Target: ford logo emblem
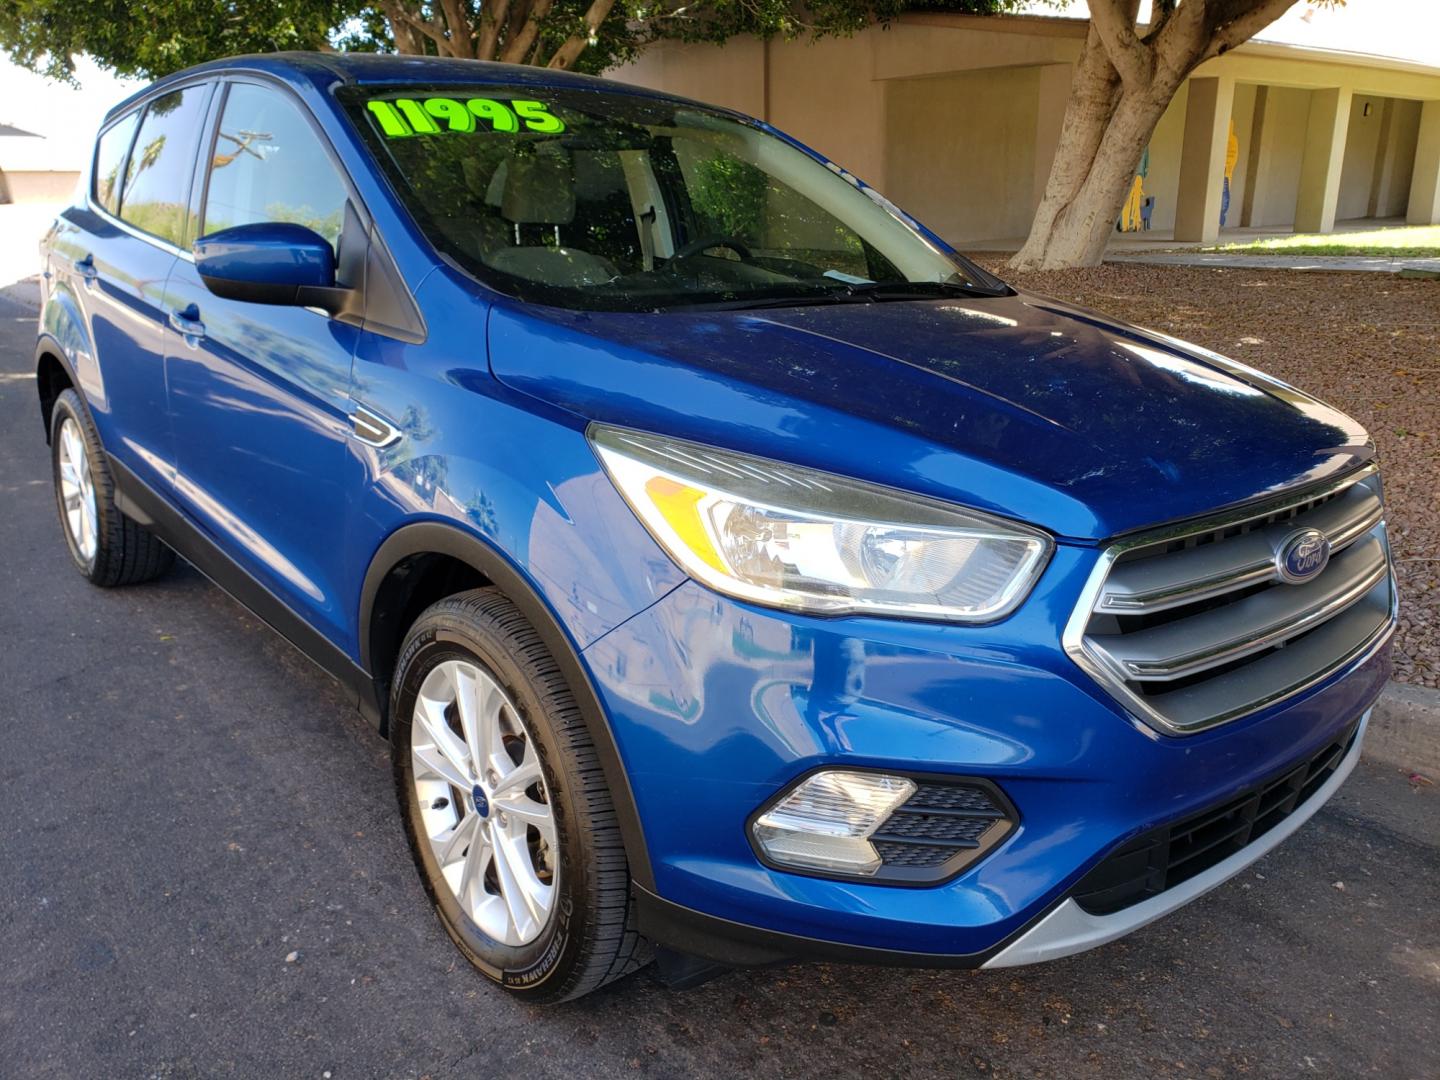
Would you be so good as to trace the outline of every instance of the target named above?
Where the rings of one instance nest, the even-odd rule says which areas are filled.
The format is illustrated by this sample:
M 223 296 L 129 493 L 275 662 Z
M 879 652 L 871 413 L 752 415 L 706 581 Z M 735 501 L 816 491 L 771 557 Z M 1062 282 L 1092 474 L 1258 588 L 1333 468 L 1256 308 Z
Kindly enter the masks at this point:
M 1331 551 L 1330 542 L 1323 533 L 1315 529 L 1304 529 L 1287 536 L 1280 546 L 1275 559 L 1277 572 L 1282 580 L 1291 584 L 1300 584 L 1312 580 L 1324 570 L 1328 563 Z
M 488 800 L 484 792 L 477 783 L 473 788 L 471 794 L 472 800 L 476 813 L 483 819 L 488 817 L 490 808 Z

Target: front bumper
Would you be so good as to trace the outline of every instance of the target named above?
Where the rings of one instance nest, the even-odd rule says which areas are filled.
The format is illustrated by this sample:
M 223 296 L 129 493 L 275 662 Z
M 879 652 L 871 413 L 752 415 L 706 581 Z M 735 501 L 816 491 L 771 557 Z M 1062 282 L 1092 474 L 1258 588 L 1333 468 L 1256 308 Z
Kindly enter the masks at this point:
M 728 963 L 765 963 L 796 956 L 941 966 L 976 966 L 1047 958 L 1111 939 L 1197 895 L 1235 871 L 1207 873 L 1198 884 L 1094 923 L 1060 914 L 1073 887 L 1110 852 L 1140 833 L 1199 812 L 1285 771 L 1350 729 L 1378 695 L 1388 674 L 1388 650 L 1368 657 L 1282 705 L 1185 739 L 1164 737 L 1130 719 L 1059 649 L 1056 627 L 1064 625 L 1094 553 L 1062 546 L 1028 604 L 1004 622 L 988 627 L 945 627 L 859 618 L 819 619 L 754 608 L 688 583 L 592 645 L 583 655 L 612 726 L 643 825 L 654 885 L 639 892 L 643 932 L 665 945 Z M 1019 811 L 1020 825 L 994 851 L 947 883 L 921 888 L 819 878 L 764 866 L 749 844 L 745 823 L 755 809 L 802 773 L 822 765 L 983 778 L 1000 786 Z M 1286 834 L 1267 835 L 1237 855 L 1257 858 Z M 1334 788 L 1306 802 L 1307 817 Z
M 1278 846 L 1315 814 L 1342 785 L 1360 758 L 1363 739 L 1370 715 L 1367 709 L 1341 761 L 1323 785 L 1272 828 L 1231 855 L 1198 874 L 1156 895 L 1110 914 L 1098 915 L 1085 910 L 1075 898 L 1069 896 L 983 964 L 987 968 L 1011 967 L 1061 958 L 1113 941 L 1180 908 L 1228 880 Z

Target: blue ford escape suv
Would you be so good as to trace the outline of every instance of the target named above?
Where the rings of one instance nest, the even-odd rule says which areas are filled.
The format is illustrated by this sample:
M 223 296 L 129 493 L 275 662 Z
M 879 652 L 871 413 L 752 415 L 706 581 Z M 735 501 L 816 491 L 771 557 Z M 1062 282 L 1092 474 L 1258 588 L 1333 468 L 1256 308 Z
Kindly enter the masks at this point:
M 1062 956 L 1111 940 L 1199 896 L 1280 842 L 1325 802 L 1357 761 L 1368 711 L 1385 679 L 1396 604 L 1372 443 L 1356 423 L 1299 391 L 1210 352 L 1009 287 L 964 259 L 853 176 L 758 121 L 661 94 L 564 73 L 444 60 L 286 54 L 217 62 L 163 79 L 110 112 L 79 195 L 48 233 L 36 373 L 64 534 L 78 570 L 100 587 L 148 580 L 181 554 L 331 673 L 391 741 L 398 798 L 419 871 L 447 931 L 476 966 L 520 996 L 540 1002 L 581 995 L 658 957 L 676 983 L 726 966 L 818 957 L 896 964 L 1004 967 Z

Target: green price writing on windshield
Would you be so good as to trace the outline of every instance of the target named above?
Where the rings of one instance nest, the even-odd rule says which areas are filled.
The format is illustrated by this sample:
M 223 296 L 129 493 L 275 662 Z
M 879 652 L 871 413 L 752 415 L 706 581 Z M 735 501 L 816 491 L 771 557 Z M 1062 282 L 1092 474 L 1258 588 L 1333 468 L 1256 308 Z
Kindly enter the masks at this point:
M 463 101 L 451 98 L 431 97 L 419 101 L 407 98 L 369 101 L 367 106 L 385 137 L 393 138 L 438 134 L 445 131 L 467 133 L 478 130 L 511 133 L 520 132 L 522 122 L 526 130 L 544 133 L 559 133 L 565 130 L 564 122 L 550 112 L 542 102 L 530 100 L 512 100 L 508 103 L 486 98 L 473 98 Z

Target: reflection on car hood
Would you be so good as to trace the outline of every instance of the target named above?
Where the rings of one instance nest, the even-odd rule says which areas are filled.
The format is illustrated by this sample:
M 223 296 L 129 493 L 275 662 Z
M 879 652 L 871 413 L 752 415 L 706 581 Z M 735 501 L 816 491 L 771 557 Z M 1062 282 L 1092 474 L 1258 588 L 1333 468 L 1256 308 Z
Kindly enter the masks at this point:
M 1211 353 L 1047 299 L 1022 294 L 1010 297 L 816 306 L 745 311 L 646 314 L 496 309 L 491 318 L 491 364 L 501 381 L 591 419 L 634 426 L 859 476 L 1006 513 L 1071 537 L 1096 539 L 1204 512 L 1347 470 L 1369 455 L 1364 430 L 1344 415 L 1276 381 Z

